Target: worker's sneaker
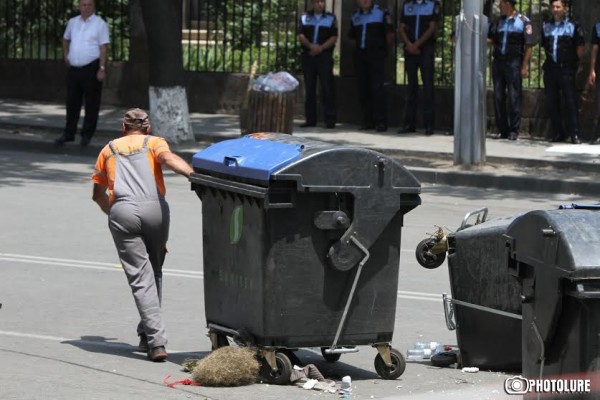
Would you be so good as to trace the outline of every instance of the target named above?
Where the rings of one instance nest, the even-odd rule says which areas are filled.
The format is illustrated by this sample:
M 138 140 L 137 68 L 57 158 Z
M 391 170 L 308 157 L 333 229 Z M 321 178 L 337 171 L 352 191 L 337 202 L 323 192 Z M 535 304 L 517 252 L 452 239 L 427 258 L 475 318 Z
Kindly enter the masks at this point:
M 164 346 L 157 346 L 148 351 L 148 357 L 151 361 L 156 362 L 160 362 L 164 361 L 167 357 L 168 355 Z
M 148 345 L 148 341 L 147 336 L 143 333 L 139 335 L 140 339 L 139 343 L 138 348 L 140 352 L 148 352 L 149 348 Z

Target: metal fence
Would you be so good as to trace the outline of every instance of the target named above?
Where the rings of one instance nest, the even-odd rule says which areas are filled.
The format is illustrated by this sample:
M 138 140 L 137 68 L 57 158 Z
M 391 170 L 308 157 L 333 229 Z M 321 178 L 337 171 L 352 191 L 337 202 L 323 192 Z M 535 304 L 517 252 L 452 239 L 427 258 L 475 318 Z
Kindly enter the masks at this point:
M 299 17 L 309 4 L 311 0 L 183 0 L 183 25 L 182 36 L 183 62 L 186 70 L 195 71 L 246 73 L 250 72 L 253 62 L 258 62 L 258 72 L 285 70 L 295 73 L 300 73 L 300 47 L 296 36 Z M 61 39 L 68 19 L 78 14 L 78 0 L 0 0 L 0 59 L 15 59 L 51 60 L 63 58 Z M 437 86 L 452 86 L 454 77 L 454 46 L 451 40 L 455 16 L 460 12 L 460 0 L 441 1 L 441 18 L 437 34 L 435 80 Z M 109 49 L 109 59 L 113 61 L 125 61 L 129 59 L 129 0 L 96 0 L 97 13 L 109 23 L 111 38 Z M 519 2 L 522 12 L 533 20 L 535 32 L 539 31 L 542 16 L 547 12 L 547 0 L 523 0 Z M 529 76 L 524 83 L 525 87 L 542 87 L 541 66 L 544 60 L 543 52 L 539 46 L 534 49 Z M 404 62 L 401 46 L 398 42 L 395 51 L 397 84 L 405 84 Z M 404 0 L 393 0 L 394 8 L 390 10 L 396 25 Z M 327 0 L 327 10 L 338 10 L 342 0 Z M 494 16 L 498 16 L 497 2 L 486 0 L 488 4 L 495 3 L 490 12 Z M 347 25 L 339 20 L 342 30 L 339 35 L 346 35 Z
M 68 19 L 78 14 L 78 0 L 0 0 L 0 58 L 7 59 L 15 59 L 48 60 L 63 59 L 62 38 Z M 123 61 L 128 59 L 129 53 L 129 9 L 127 0 L 96 0 L 97 14 L 105 19 L 109 26 L 111 41 L 109 48 L 109 59 L 113 61 Z

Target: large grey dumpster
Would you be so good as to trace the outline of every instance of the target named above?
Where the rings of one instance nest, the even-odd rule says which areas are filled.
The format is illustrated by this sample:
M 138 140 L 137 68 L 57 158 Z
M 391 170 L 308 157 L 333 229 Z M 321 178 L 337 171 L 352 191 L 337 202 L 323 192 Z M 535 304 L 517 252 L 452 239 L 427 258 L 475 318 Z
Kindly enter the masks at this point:
M 519 279 L 523 321 L 523 373 L 525 377 L 554 376 L 600 370 L 600 206 L 575 206 L 570 209 L 529 212 L 514 222 L 507 231 L 507 244 L 511 254 L 510 273 Z
M 519 371 L 521 367 L 521 307 L 518 282 L 508 272 L 509 254 L 507 250 L 505 234 L 507 229 L 516 217 L 492 219 L 470 227 L 463 227 L 456 232 L 448 235 L 448 263 L 452 298 L 451 302 L 445 301 L 446 310 L 451 303 L 456 325 L 448 327 L 456 329 L 457 340 L 463 365 L 496 370 L 508 370 Z
M 379 350 L 374 366 L 383 378 L 394 379 L 404 371 L 404 360 L 400 353 L 390 348 L 394 328 L 398 280 L 401 229 L 404 215 L 420 204 L 420 184 L 412 174 L 397 162 L 375 151 L 308 140 L 280 134 L 260 134 L 218 143 L 195 155 L 193 161 L 192 186 L 202 201 L 205 298 L 207 324 L 215 347 L 227 343 L 227 336 L 255 344 L 260 348 L 271 370 L 267 379 L 277 383 L 286 383 L 291 365 L 283 350 L 304 347 L 321 347 L 325 358 L 334 362 L 341 353 L 355 351 L 356 345 L 374 345 Z

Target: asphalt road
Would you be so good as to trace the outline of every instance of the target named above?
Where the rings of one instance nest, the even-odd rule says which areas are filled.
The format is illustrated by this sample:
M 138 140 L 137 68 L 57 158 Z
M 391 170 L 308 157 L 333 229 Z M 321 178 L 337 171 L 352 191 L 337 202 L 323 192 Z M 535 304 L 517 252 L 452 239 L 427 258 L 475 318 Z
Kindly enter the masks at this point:
M 94 159 L 87 156 L 0 151 L 0 223 L 0 304 L 0 398 L 5 399 L 282 399 L 338 398 L 334 395 L 292 387 L 261 384 L 238 388 L 219 388 L 176 386 L 173 390 L 163 383 L 163 379 L 178 380 L 188 377 L 179 367 L 185 358 L 202 358 L 210 349 L 204 318 L 201 227 L 201 204 L 184 178 L 167 173 L 166 178 L 172 220 L 169 253 L 165 266 L 164 308 L 170 352 L 168 362 L 156 364 L 147 361 L 144 354 L 135 352 L 137 314 L 124 274 L 120 268 L 105 217 L 91 199 L 91 175 Z M 555 195 L 425 185 L 422 196 L 423 205 L 406 215 L 403 235 L 395 333 L 393 346 L 404 353 L 417 340 L 436 341 L 448 344 L 456 343 L 455 334 L 445 328 L 440 293 L 450 291 L 446 264 L 436 270 L 425 270 L 416 263 L 414 253 L 415 245 L 438 225 L 455 229 L 465 213 L 484 206 L 489 208 L 491 217 L 506 216 L 533 209 L 552 208 L 566 202 L 596 200 Z M 385 398 L 486 399 L 505 398 L 503 383 L 511 374 L 483 371 L 472 375 L 455 369 L 438 369 L 426 363 L 409 363 L 405 373 L 395 381 L 381 381 L 374 371 L 375 350 L 364 346 L 359 353 L 344 355 L 339 363 L 327 364 L 310 348 L 297 353 L 302 361 L 315 363 L 325 375 L 338 380 L 347 374 L 353 378 L 353 399 Z

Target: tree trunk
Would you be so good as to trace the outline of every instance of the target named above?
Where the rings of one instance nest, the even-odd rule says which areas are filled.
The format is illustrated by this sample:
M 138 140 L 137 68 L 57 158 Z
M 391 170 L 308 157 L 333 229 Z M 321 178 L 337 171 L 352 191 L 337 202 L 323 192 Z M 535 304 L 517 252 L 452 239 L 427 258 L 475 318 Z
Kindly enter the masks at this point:
M 149 59 L 149 91 L 150 113 L 153 133 L 166 139 L 170 142 L 174 143 L 195 140 L 191 127 L 184 81 L 184 74 L 181 39 L 182 25 L 182 0 L 158 1 L 140 0 L 148 45 Z

